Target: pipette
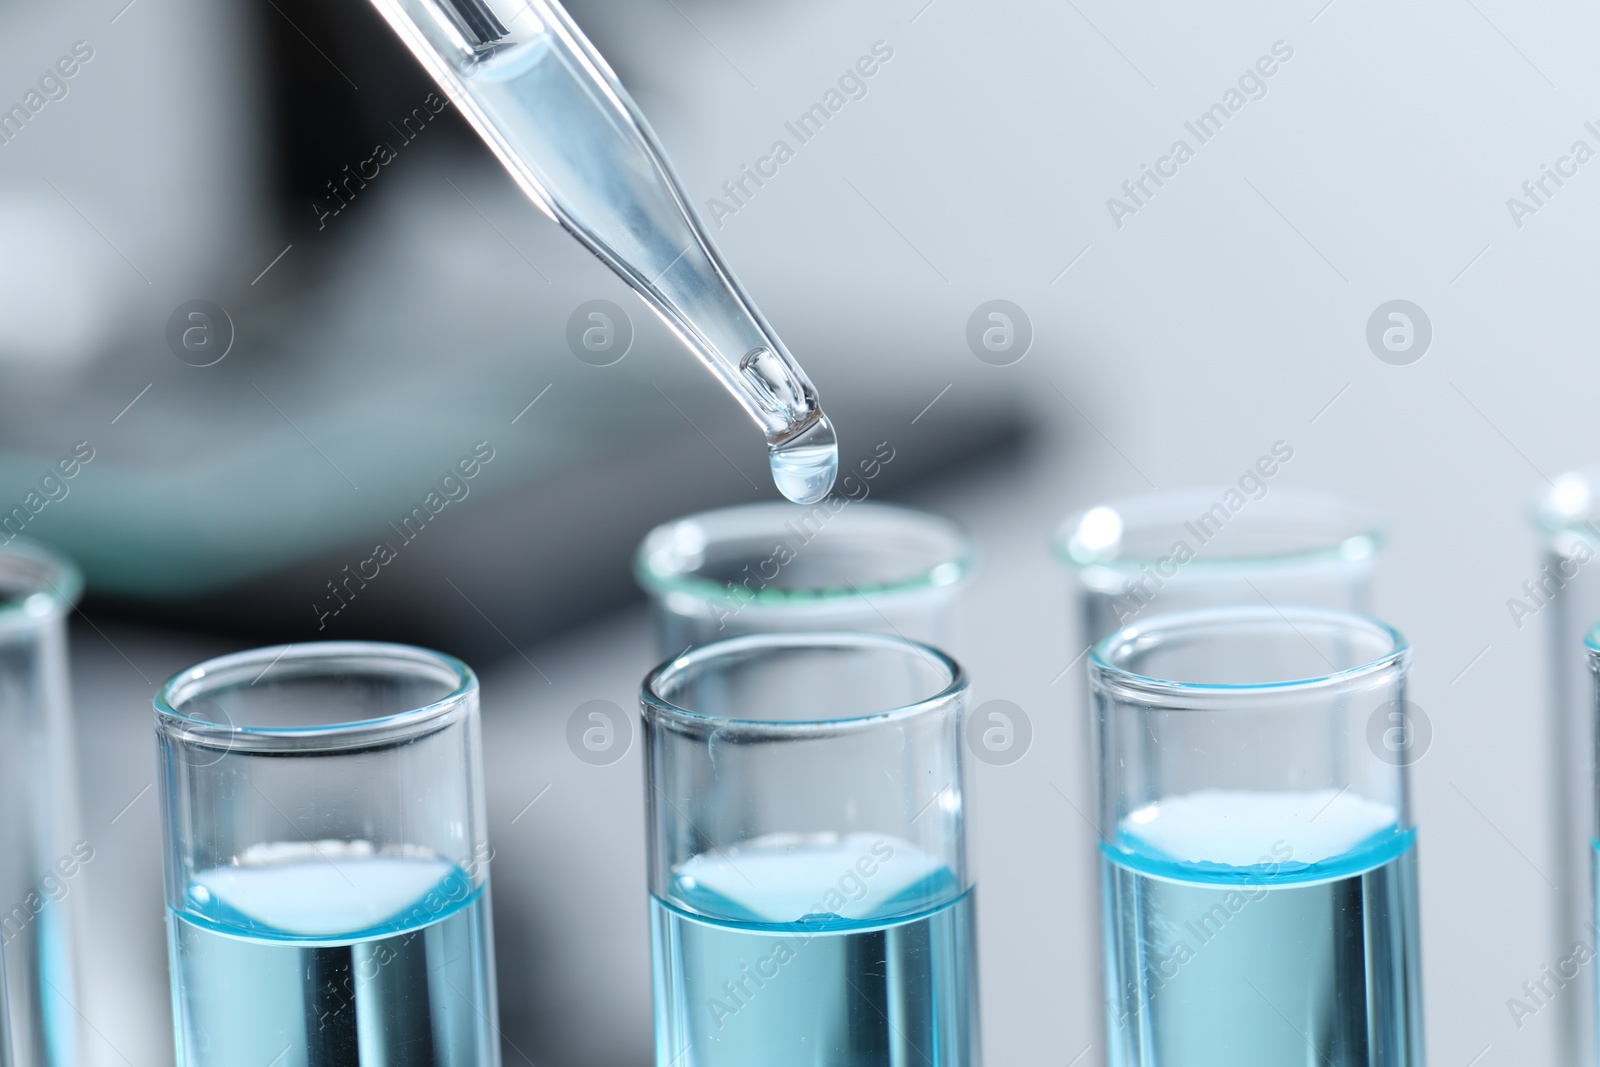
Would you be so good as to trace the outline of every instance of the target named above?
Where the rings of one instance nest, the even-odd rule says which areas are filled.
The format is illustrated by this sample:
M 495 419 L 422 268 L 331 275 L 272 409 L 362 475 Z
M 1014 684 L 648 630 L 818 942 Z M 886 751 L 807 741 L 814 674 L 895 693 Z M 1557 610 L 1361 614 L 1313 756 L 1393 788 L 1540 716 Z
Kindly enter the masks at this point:
M 786 497 L 811 504 L 827 496 L 837 471 L 837 440 L 810 381 L 731 273 L 703 227 L 647 121 L 601 55 L 555 0 L 372 0 L 378 9 L 533 201 L 633 287 L 748 412 L 765 434 L 775 484 Z

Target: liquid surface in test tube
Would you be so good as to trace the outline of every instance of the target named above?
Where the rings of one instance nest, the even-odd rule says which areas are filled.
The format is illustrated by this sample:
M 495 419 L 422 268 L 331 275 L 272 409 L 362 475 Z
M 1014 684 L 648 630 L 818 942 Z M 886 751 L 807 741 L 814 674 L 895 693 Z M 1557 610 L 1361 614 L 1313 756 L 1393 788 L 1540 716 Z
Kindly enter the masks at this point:
M 711 355 L 700 341 L 685 339 L 707 362 L 721 362 L 724 372 L 743 382 L 736 362 L 747 357 L 753 343 L 747 311 L 729 290 L 645 148 L 599 98 L 592 80 L 543 34 L 476 65 L 463 84 L 546 190 L 559 192 L 563 209 L 575 222 L 643 276 L 644 283 L 665 294 L 721 358 Z M 820 502 L 832 487 L 838 464 L 837 445 L 832 428 L 823 418 L 787 443 L 768 448 L 774 483 L 789 500 L 806 504 Z M 772 393 L 792 394 L 779 404 L 794 404 L 793 390 L 780 381 Z M 762 392 L 744 382 L 739 390 Z
M 677 867 L 668 900 L 652 897 L 658 1067 L 815 1067 L 832 1064 L 912 1067 L 928 1064 L 974 1067 L 979 1063 L 973 944 L 973 900 L 946 866 L 902 840 L 871 834 L 775 836 L 692 859 Z
M 1419 995 L 1414 829 L 1399 830 L 1393 808 L 1332 789 L 1305 793 L 1205 791 L 1169 797 L 1132 813 L 1119 824 L 1115 844 L 1102 844 L 1109 958 L 1111 1067 L 1281 1067 L 1286 1064 L 1317 1063 L 1335 1067 L 1422 1063 L 1421 1034 L 1409 1032 Z
M 178 1064 L 192 1067 L 273 1062 L 273 1067 L 328 1067 L 355 1064 L 479 1067 L 498 1065 L 498 1044 L 484 983 L 489 968 L 486 893 L 457 866 L 443 861 L 351 852 L 349 844 L 325 842 L 315 846 L 278 845 L 286 860 L 261 866 L 230 866 L 197 873 L 186 889 L 186 910 L 171 912 L 172 962 L 180 1005 Z

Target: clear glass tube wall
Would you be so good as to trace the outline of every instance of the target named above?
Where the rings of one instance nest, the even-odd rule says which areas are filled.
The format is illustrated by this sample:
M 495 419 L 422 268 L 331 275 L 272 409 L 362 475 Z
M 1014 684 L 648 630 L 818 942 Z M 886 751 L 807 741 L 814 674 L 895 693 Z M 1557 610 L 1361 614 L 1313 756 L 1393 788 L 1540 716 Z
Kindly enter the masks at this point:
M 1383 538 L 1378 518 L 1366 508 L 1327 494 L 1284 487 L 1268 491 L 1259 477 L 1248 486 L 1226 486 L 1150 494 L 1094 506 L 1069 516 L 1054 538 L 1057 555 L 1071 568 L 1077 581 L 1083 648 L 1150 611 L 1167 612 L 1206 606 L 1267 603 L 1324 607 L 1355 611 L 1368 611 L 1370 579 Z
M 1111 1067 L 1230 1065 L 1234 1067 L 1279 1067 L 1291 1063 L 1416 1065 L 1423 1063 L 1418 948 L 1415 832 L 1410 811 L 1406 752 L 1389 744 L 1395 713 L 1404 714 L 1409 648 L 1393 629 L 1363 616 L 1308 608 L 1257 606 L 1153 615 L 1099 642 L 1091 656 L 1090 675 L 1097 726 L 1106 959 Z
M 965 838 L 966 798 L 961 728 L 969 684 L 955 663 L 933 649 L 893 637 L 864 634 L 751 635 L 697 648 L 654 670 L 643 685 L 658 1067 L 811 1067 L 822 1063 L 970 1067 L 980 1062 L 971 879 Z
M 178 1063 L 184 1067 L 226 1067 L 271 1060 L 276 1067 L 368 1063 L 498 1067 L 499 1057 L 476 679 L 464 663 L 407 645 L 313 643 L 252 651 L 208 661 L 172 678 L 155 697 L 165 823 L 168 926 Z
M 643 540 L 636 557 L 634 573 L 651 598 L 662 656 L 729 637 L 765 632 L 848 631 L 892 633 L 949 650 L 960 642 L 957 594 L 971 567 L 972 553 L 966 536 L 952 522 L 927 513 L 893 505 L 834 498 L 809 508 L 775 502 L 719 509 L 682 518 L 656 528 Z
M 1595 952 L 1600 937 L 1593 928 L 1593 882 L 1595 714 L 1583 636 L 1600 617 L 1600 566 L 1593 562 L 1600 553 L 1600 470 L 1570 472 L 1557 478 L 1538 503 L 1535 517 L 1544 539 L 1541 566 L 1507 603 L 1516 630 L 1540 632 L 1546 646 L 1549 691 L 1547 721 L 1549 820 L 1557 889 L 1549 955 L 1557 961 L 1567 959 L 1580 944 Z M 1548 1004 L 1561 1033 L 1560 1063 L 1592 1066 L 1597 1063 L 1594 966 L 1590 964 L 1565 980 L 1566 988 Z
M 1578 983 L 1576 991 L 1571 988 L 1582 973 L 1594 968 L 1593 948 L 1600 939 L 1600 887 L 1600 860 L 1600 838 L 1591 838 L 1588 859 L 1595 876 L 1591 883 L 1589 910 L 1580 934 L 1563 951 L 1562 955 L 1539 982 L 1543 996 L 1553 1003 L 1580 991 L 1588 996 L 1573 1013 L 1586 1016 L 1586 1030 L 1573 1025 L 1574 1037 L 1592 1037 L 1597 1031 L 1597 1019 L 1600 1015 L 1600 1001 L 1592 978 L 1587 986 Z M 1586 666 L 1590 674 L 1589 684 L 1591 716 L 1600 716 L 1600 622 L 1588 631 L 1585 640 Z M 1591 802 L 1589 816 L 1592 825 L 1600 825 L 1600 779 L 1592 779 L 1590 785 Z M 1591 1046 L 1565 1061 L 1576 1064 L 1593 1063 L 1600 1059 L 1600 1051 Z M 1548 980 L 1552 972 L 1555 976 L 1554 985 Z M 1590 950 L 1589 956 L 1583 953 L 1585 946 Z M 1536 1000 L 1534 1008 L 1540 1010 Z
M 9 1012 L 17 1064 L 62 1067 L 79 1062 L 83 1037 L 77 979 L 81 961 L 85 866 L 94 859 L 94 847 L 80 832 L 68 667 L 66 624 L 83 586 L 75 566 L 44 550 L 14 540 L 0 549 L 0 731 L 7 740 L 0 752 L 0 902 L 0 932 L 5 960 Z

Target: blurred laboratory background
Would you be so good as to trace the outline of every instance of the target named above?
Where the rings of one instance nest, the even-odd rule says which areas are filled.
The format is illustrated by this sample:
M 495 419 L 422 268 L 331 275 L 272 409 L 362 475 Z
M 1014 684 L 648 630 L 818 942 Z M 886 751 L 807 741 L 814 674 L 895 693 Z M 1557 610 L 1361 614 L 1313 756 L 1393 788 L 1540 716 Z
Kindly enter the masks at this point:
M 1507 1002 L 1570 952 L 1550 935 L 1557 891 L 1547 776 L 1545 633 L 1531 502 L 1566 470 L 1600 461 L 1592 420 L 1600 177 L 1594 8 L 1491 0 L 1120 5 L 1105 0 L 575 0 L 568 6 L 647 113 L 725 256 L 819 389 L 849 466 L 887 454 L 869 495 L 931 509 L 964 525 L 979 551 L 955 651 L 975 678 L 975 701 L 1012 700 L 1032 720 L 1031 748 L 1012 765 L 974 765 L 973 795 L 985 1052 L 993 1065 L 1099 1063 L 1103 1012 L 1089 878 L 1095 832 L 1082 725 L 1085 679 L 1070 577 L 1050 553 L 1052 530 L 1069 511 L 1130 493 L 1235 483 L 1268 454 L 1284 458 L 1265 487 L 1332 490 L 1387 516 L 1373 607 L 1416 645 L 1412 698 L 1431 720 L 1431 745 L 1414 767 L 1428 1045 L 1437 1064 L 1555 1063 L 1553 1013 L 1509 1011 Z M 70 648 L 86 839 L 85 1063 L 147 1065 L 172 1062 L 150 697 L 166 676 L 211 654 L 272 642 L 370 638 L 412 641 L 463 656 L 481 673 L 504 1062 L 623 1067 L 652 1058 L 641 765 L 637 745 L 605 767 L 578 760 L 565 741 L 568 716 L 591 699 L 629 708 L 656 653 L 630 555 L 649 528 L 701 507 L 775 498 L 759 432 L 618 278 L 531 205 L 365 0 L 66 0 L 0 4 L 0 515 L 24 506 L 23 535 L 76 559 L 87 581 Z M 580 358 L 573 325 L 594 300 L 625 309 L 620 358 Z M 1015 331 L 1001 352 L 982 342 L 997 307 Z M 1400 307 L 1413 334 L 1384 343 Z

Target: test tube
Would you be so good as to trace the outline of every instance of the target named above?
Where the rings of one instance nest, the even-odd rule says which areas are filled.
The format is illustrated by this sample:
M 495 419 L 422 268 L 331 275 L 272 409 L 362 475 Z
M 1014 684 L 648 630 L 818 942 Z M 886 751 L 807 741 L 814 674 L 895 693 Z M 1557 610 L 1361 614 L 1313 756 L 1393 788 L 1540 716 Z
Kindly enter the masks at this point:
M 1355 611 L 1369 611 L 1370 580 L 1382 541 L 1381 522 L 1368 508 L 1330 494 L 1270 484 L 1281 463 L 1266 455 L 1252 473 L 1231 485 L 1158 492 L 1100 503 L 1072 514 L 1059 526 L 1054 539 L 1055 555 L 1071 569 L 1078 631 L 1063 659 L 1086 656 L 1092 644 L 1147 614 L 1238 604 L 1303 605 Z M 1086 784 L 1093 780 L 1094 719 L 1085 713 L 1079 718 L 1080 776 Z M 1095 864 L 1087 862 L 1082 877 L 1087 880 Z M 1082 975 L 1083 980 L 1097 985 L 1099 976 Z M 1083 888 L 1085 895 L 1094 896 L 1099 888 Z
M 976 1067 L 980 1062 L 971 877 L 963 832 L 966 814 L 961 723 L 968 697 L 968 680 L 954 661 L 926 646 L 874 633 L 748 635 L 697 648 L 658 667 L 641 686 L 646 752 L 657 1067 L 813 1067 L 818 1064 Z
M 1549 806 L 1556 885 L 1552 953 L 1557 961 L 1571 958 L 1580 945 L 1593 954 L 1600 949 L 1594 909 L 1594 762 L 1596 738 L 1592 680 L 1583 646 L 1585 632 L 1600 615 L 1600 569 L 1590 565 L 1600 548 L 1600 470 L 1583 470 L 1559 475 L 1539 500 L 1534 515 L 1544 540 L 1542 567 L 1507 602 L 1516 630 L 1541 626 L 1546 644 L 1549 690 L 1547 746 Z M 1564 992 L 1548 1004 L 1560 1035 L 1560 1063 L 1592 1066 L 1597 1063 L 1594 966 L 1579 966 L 1571 977 L 1562 976 Z
M 237 1067 L 241 1064 L 305 1067 L 380 1063 L 396 1067 L 496 1067 L 500 1062 L 491 929 L 476 677 L 464 663 L 437 653 L 401 645 L 343 642 L 271 647 L 210 660 L 172 677 L 154 698 L 165 818 L 167 920 L 178 1062 L 186 1067 Z
M 1075 573 L 1083 631 L 1078 647 L 1084 648 L 1149 611 L 1165 612 L 1229 604 L 1269 603 L 1367 611 L 1371 575 L 1383 540 L 1378 516 L 1364 507 L 1329 494 L 1283 487 L 1267 491 L 1264 478 L 1245 485 L 1156 493 L 1097 505 L 1072 514 L 1056 532 L 1055 552 Z
M 67 655 L 67 621 L 82 591 L 82 578 L 72 563 L 43 549 L 13 540 L 0 549 L 0 730 L 7 740 L 0 752 L 0 904 L 0 939 L 4 944 L 7 1007 L 16 1063 L 25 1067 L 69 1067 L 81 1057 L 78 975 L 84 903 L 84 866 L 94 858 L 93 846 L 80 834 Z
M 691 515 L 657 527 L 643 540 L 635 559 L 635 576 L 651 597 L 660 653 L 665 657 L 724 638 L 754 633 L 844 631 L 891 633 L 946 649 L 959 647 L 958 595 L 973 563 L 968 537 L 954 523 L 923 511 L 882 503 L 833 498 L 810 507 L 774 502 L 724 508 Z
M 1252 606 L 1153 615 L 1106 638 L 1092 651 L 1089 669 L 1098 741 L 1110 1065 L 1277 1067 L 1291 1063 L 1422 1064 L 1415 846 L 1404 746 L 1393 746 L 1393 715 L 1404 715 L 1409 646 L 1395 630 L 1368 617 L 1316 608 Z

